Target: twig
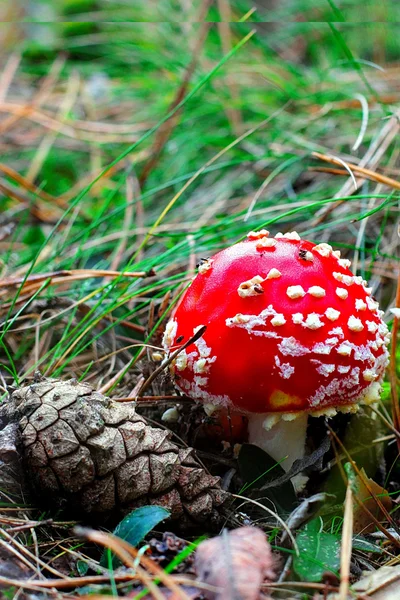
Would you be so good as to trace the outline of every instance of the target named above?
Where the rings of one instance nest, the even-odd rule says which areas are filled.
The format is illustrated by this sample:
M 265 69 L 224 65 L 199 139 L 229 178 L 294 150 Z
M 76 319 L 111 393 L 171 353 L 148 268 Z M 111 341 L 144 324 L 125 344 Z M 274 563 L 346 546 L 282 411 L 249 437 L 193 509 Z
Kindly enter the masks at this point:
M 45 223 L 50 222 L 50 223 L 60 216 L 60 212 L 54 211 L 54 207 L 50 208 L 46 206 L 42 206 L 42 201 L 40 200 L 36 201 L 36 206 L 31 204 L 29 197 L 19 189 L 14 188 L 6 181 L 2 179 L 0 182 L 0 192 L 7 197 L 8 197 L 23 205 L 28 207 L 32 215 L 39 220 Z
M 111 580 L 109 576 L 88 576 L 63 579 L 51 579 L 43 581 L 23 580 L 9 578 L 0 576 L 0 584 L 4 584 L 5 586 L 14 587 L 36 591 L 40 591 L 44 589 L 71 589 L 88 585 L 94 585 L 103 583 L 107 583 Z M 138 575 L 133 573 L 126 573 L 122 575 L 114 574 L 113 579 L 117 582 L 126 582 L 139 579 Z
M 52 204 L 58 204 L 62 208 L 66 209 L 67 204 L 62 200 L 49 194 L 35 185 L 30 181 L 9 166 L 3 163 L 0 163 L 0 170 L 6 175 L 12 179 L 17 183 L 23 187 L 28 191 L 33 193 L 38 197 Z
M 354 172 L 361 175 L 366 178 L 388 186 L 398 190 L 400 190 L 400 182 L 381 174 L 353 163 L 346 162 L 346 165 Z M 337 165 L 343 166 L 343 161 L 335 157 L 317 152 L 312 152 L 312 157 Z M 329 172 L 335 172 L 335 174 L 349 174 L 342 169 L 330 169 Z M 314 170 L 321 170 L 321 168 L 315 167 Z
M 282 526 L 285 530 L 292 543 L 294 549 L 297 556 L 299 556 L 299 549 L 297 545 L 296 541 L 290 529 L 282 518 L 276 513 L 275 513 L 269 508 L 253 499 L 249 498 L 236 494 L 232 494 L 232 497 L 243 500 L 252 504 L 264 510 L 276 518 L 276 519 Z
M 350 568 L 352 548 L 353 520 L 353 503 L 352 492 L 350 483 L 348 483 L 345 500 L 344 513 L 344 517 L 342 533 L 340 567 L 340 584 L 338 600 L 346 600 L 348 596 L 350 576 Z
M 21 54 L 17 53 L 13 53 L 8 59 L 0 78 L 0 102 L 3 102 L 6 96 L 21 59 Z
M 166 586 L 182 600 L 190 600 L 186 594 L 162 568 L 149 558 L 139 553 L 137 549 L 124 540 L 112 534 L 81 527 L 76 527 L 74 531 L 77 536 L 100 545 L 106 548 L 110 548 L 128 567 L 135 569 L 142 579 L 145 584 L 157 600 L 164 600 L 163 596 L 140 563 L 154 575 Z
M 0 533 L 3 538 L 8 541 L 0 540 L 0 544 L 6 546 L 8 550 L 14 553 L 19 555 L 19 558 L 33 570 L 35 570 L 29 562 L 30 561 L 37 561 L 38 571 L 39 572 L 39 567 L 47 570 L 51 573 L 57 577 L 64 577 L 62 573 L 54 568 L 47 564 L 38 557 L 33 555 L 26 547 L 11 536 L 9 532 L 5 531 L 4 529 L 0 529 Z M 18 549 L 14 551 L 13 545 Z M 24 555 L 28 558 L 26 558 L 20 555 Z
M 371 144 L 367 151 L 359 163 L 358 167 L 364 167 L 368 164 L 373 167 L 379 164 L 379 162 L 389 146 L 398 134 L 400 128 L 397 116 L 395 115 L 386 123 L 377 137 Z M 332 213 L 336 208 L 344 202 L 344 200 L 338 200 L 338 201 L 330 204 L 322 209 L 317 216 L 311 223 L 311 227 L 314 227 L 322 223 L 328 215 Z M 352 184 L 348 180 L 334 196 L 338 198 L 342 198 L 346 196 L 350 193 Z
M 28 277 L 6 278 L 0 281 L 0 288 L 13 288 L 22 284 L 23 291 L 26 295 L 37 290 L 47 280 L 49 285 L 58 285 L 75 281 L 101 277 L 107 277 L 116 278 L 120 277 L 135 278 L 142 278 L 154 276 L 155 270 L 135 272 L 88 269 L 76 269 L 72 270 L 57 271 L 46 273 L 29 275 Z M 4 295 L 7 290 L 2 290 L 0 295 Z

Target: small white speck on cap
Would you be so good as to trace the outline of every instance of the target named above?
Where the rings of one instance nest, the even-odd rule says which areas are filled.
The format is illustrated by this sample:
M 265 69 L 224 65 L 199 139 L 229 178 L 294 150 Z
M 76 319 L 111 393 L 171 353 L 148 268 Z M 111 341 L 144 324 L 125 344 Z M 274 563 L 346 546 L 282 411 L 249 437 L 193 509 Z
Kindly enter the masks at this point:
M 366 283 L 362 276 L 353 276 L 353 283 L 358 284 L 356 285 L 361 285 L 361 286 L 365 284 Z
M 326 294 L 326 292 L 322 287 L 318 286 L 313 286 L 308 289 L 308 294 L 309 294 L 314 297 L 319 298 L 321 298 L 325 296 Z
M 375 323 L 375 321 L 365 321 L 367 325 L 367 328 L 370 333 L 376 333 L 378 330 L 378 323 Z
M 264 237 L 268 237 L 270 232 L 265 229 L 262 229 L 258 231 L 251 231 L 247 234 L 247 238 L 250 240 L 256 240 Z
M 179 353 L 179 354 L 175 360 L 175 365 L 177 370 L 179 371 L 183 371 L 187 366 L 188 361 L 187 360 L 187 355 L 185 350 L 184 350 Z
M 338 263 L 342 268 L 350 268 L 351 264 L 351 261 L 348 259 L 340 259 L 339 258 Z
M 310 251 L 306 251 L 305 255 L 304 256 L 304 260 L 311 262 L 315 261 L 314 260 L 314 257 L 312 253 Z
M 322 256 L 325 257 L 329 257 L 332 253 L 332 248 L 333 247 L 326 243 L 321 243 L 313 247 L 313 250 L 317 252 Z
M 283 314 L 281 314 L 277 313 L 271 320 L 271 324 L 274 326 L 281 326 L 285 324 L 286 322 L 286 320 Z
M 351 331 L 355 332 L 359 332 L 363 330 L 364 326 L 361 320 L 353 315 L 349 317 L 348 322 L 348 326 Z
M 327 333 L 329 333 L 329 335 L 333 335 L 338 336 L 343 338 L 344 337 L 344 333 L 342 328 L 340 327 L 336 327 Z
M 366 300 L 368 308 L 373 312 L 377 310 L 379 308 L 379 304 L 371 298 L 367 296 Z
M 210 270 L 211 270 L 214 260 L 210 258 L 201 262 L 198 268 L 198 272 L 201 274 L 204 274 Z
M 332 349 L 333 346 L 331 344 L 322 342 L 319 342 L 313 345 L 312 352 L 314 353 L 324 355 L 328 355 L 331 353 Z M 338 340 L 338 338 L 330 338 L 331 340 L 334 339 L 336 344 Z
M 347 299 L 348 295 L 348 291 L 346 289 L 342 288 L 336 288 L 336 294 L 339 298 L 343 299 Z
M 306 293 L 302 286 L 300 285 L 297 285 L 293 286 L 289 286 L 287 289 L 287 296 L 292 299 L 295 299 L 304 297 Z
M 341 255 L 341 252 L 338 250 L 336 250 L 331 253 L 338 259 L 340 259 Z
M 261 285 L 261 283 L 265 280 L 259 275 L 254 276 L 254 277 L 247 281 L 242 282 L 237 289 L 238 294 L 241 298 L 245 298 L 251 296 L 257 296 L 263 293 L 264 291 Z
M 292 320 L 294 324 L 300 324 L 303 322 L 304 318 L 303 314 L 298 312 L 299 313 L 294 313 L 292 316 Z
M 194 367 L 193 369 L 195 374 L 202 374 L 207 372 L 208 370 L 207 360 L 204 358 L 199 358 L 198 360 L 194 362 Z
M 296 231 L 291 231 L 293 232 L 288 232 L 284 234 L 283 233 L 283 237 L 287 239 L 296 241 L 300 241 L 301 239 L 299 235 Z
M 279 239 L 284 238 L 284 234 L 282 232 L 278 232 L 277 234 L 276 232 L 275 239 Z
M 343 280 L 344 274 L 340 272 L 333 272 L 333 276 L 337 281 L 342 282 Z
M 380 335 L 384 335 L 389 333 L 388 327 L 387 327 L 386 323 L 382 322 L 383 323 L 380 323 L 378 327 L 379 333 Z
M 354 283 L 354 277 L 352 276 L 347 275 L 343 275 L 342 280 L 342 281 L 345 285 L 350 286 Z
M 343 374 L 344 373 L 348 373 L 350 370 L 350 365 L 339 365 L 337 368 L 337 370 L 338 372 Z
M 370 296 L 372 293 L 372 287 L 370 287 L 364 286 L 364 290 L 367 295 Z
M 356 310 L 359 311 L 365 311 L 367 307 L 367 304 L 361 299 L 356 299 L 355 304 Z
M 167 323 L 164 334 L 162 342 L 163 346 L 168 348 L 172 346 L 174 342 L 176 336 L 178 325 L 177 321 L 175 320 L 171 320 Z
M 275 279 L 281 277 L 281 273 L 278 269 L 274 268 L 272 268 L 268 273 L 266 277 L 266 279 Z
M 324 324 L 320 319 L 318 314 L 316 313 L 310 313 L 307 317 L 305 323 L 304 321 L 303 326 L 309 329 L 315 330 L 318 329 L 324 325 Z
M 330 307 L 331 308 L 327 308 L 325 312 L 326 317 L 331 321 L 336 321 L 340 316 L 340 311 L 336 310 L 335 309 Z
M 273 238 L 263 237 L 258 239 L 257 240 L 256 245 L 256 249 L 262 250 L 263 249 L 273 248 L 276 246 L 276 242 Z
M 352 351 L 352 347 L 345 342 L 341 344 L 337 349 L 338 354 L 339 354 L 343 356 L 350 356 Z
M 335 364 L 328 364 L 322 363 L 316 369 L 318 373 L 326 377 L 327 377 L 335 371 Z
M 377 380 L 377 375 L 373 369 L 367 369 L 363 371 L 362 375 L 364 380 L 370 382 L 375 380 L 376 378 Z
M 230 318 L 231 323 L 236 324 L 242 324 L 246 323 L 250 320 L 250 316 L 248 315 L 244 315 L 241 313 L 237 313 L 231 320 Z
M 280 372 L 280 376 L 285 379 L 289 379 L 293 374 L 295 372 L 295 368 L 289 363 L 284 363 L 282 364 L 278 356 L 275 356 L 275 363 L 278 368 Z

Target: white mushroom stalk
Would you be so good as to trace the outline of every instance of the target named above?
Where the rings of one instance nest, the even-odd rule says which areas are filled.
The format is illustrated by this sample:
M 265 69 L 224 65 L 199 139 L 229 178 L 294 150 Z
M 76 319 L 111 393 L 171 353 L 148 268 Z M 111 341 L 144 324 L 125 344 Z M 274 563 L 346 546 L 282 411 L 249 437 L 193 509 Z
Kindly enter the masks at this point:
M 277 423 L 274 415 L 268 414 L 253 414 L 248 416 L 248 439 L 249 443 L 256 445 L 266 452 L 270 456 L 287 472 L 291 469 L 295 460 L 303 458 L 305 454 L 308 417 L 307 413 L 303 413 L 294 418 L 278 418 Z

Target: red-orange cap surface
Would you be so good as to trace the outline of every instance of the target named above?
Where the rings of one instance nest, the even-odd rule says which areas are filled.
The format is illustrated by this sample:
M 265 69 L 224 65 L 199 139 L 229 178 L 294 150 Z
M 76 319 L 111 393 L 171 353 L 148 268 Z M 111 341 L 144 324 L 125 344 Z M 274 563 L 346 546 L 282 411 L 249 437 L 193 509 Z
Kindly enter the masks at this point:
M 387 362 L 388 329 L 365 281 L 351 273 L 349 260 L 344 259 L 327 244 L 316 244 L 300 239 L 296 232 L 270 237 L 266 231 L 248 233 L 247 239 L 220 252 L 200 265 L 199 272 L 185 293 L 166 328 L 163 346 L 172 351 L 188 340 L 204 324 L 207 328 L 202 337 L 182 351 L 171 366 L 176 386 L 186 394 L 205 403 L 234 408 L 249 413 L 328 412 L 330 407 L 349 410 L 358 402 L 371 402 L 378 399 L 379 387 Z

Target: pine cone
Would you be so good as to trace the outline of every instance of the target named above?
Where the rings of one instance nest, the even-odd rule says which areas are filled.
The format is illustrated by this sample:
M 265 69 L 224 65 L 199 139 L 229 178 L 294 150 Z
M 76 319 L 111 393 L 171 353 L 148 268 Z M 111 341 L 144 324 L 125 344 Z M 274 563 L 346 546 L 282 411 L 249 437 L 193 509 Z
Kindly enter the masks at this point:
M 207 474 L 192 455 L 192 449 L 181 449 L 171 441 L 169 431 L 152 427 L 136 412 L 133 403 L 118 403 L 96 392 L 88 384 L 42 378 L 33 384 L 22 387 L 13 393 L 7 409 L 9 417 L 18 421 L 25 468 L 35 494 L 42 504 L 58 505 L 77 515 L 84 513 L 95 519 L 120 515 L 144 504 L 156 504 L 168 508 L 174 518 L 185 524 L 205 521 L 216 524 L 220 519 L 219 509 L 228 496 L 220 487 L 219 478 Z

